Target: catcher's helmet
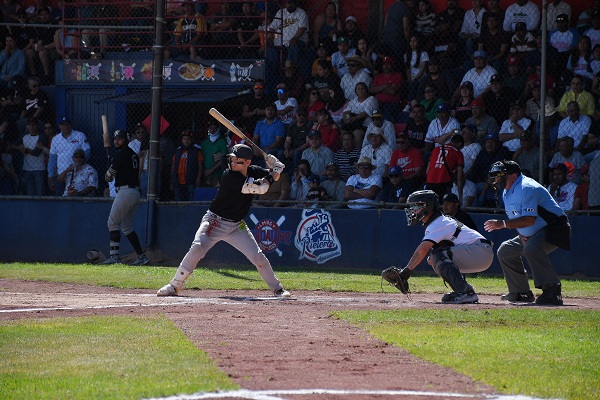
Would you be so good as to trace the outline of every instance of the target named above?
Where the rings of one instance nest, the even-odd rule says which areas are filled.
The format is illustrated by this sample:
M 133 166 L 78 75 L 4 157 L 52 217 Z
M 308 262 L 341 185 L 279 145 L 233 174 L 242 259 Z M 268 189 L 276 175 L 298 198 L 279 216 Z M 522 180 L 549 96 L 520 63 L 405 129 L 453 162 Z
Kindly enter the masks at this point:
M 124 130 L 116 130 L 113 135 L 113 138 L 119 138 L 127 140 L 129 140 L 129 134 Z
M 438 205 L 438 199 L 436 193 L 431 190 L 414 191 L 408 198 L 406 202 L 408 206 L 405 210 L 407 218 L 407 226 L 414 226 L 425 217 L 434 213 Z

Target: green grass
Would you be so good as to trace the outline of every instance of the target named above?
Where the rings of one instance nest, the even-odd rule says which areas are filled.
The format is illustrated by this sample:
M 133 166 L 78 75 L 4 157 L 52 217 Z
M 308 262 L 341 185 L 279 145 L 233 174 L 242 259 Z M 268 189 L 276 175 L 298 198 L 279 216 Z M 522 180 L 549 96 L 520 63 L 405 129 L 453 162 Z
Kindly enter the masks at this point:
M 461 373 L 494 387 L 502 393 L 526 395 L 549 398 L 584 399 L 600 398 L 600 312 L 583 310 L 521 308 L 496 310 L 476 310 L 466 308 L 445 310 L 352 311 L 334 312 L 335 316 L 359 325 L 377 338 L 404 348 L 416 356 L 434 363 L 452 368 Z
M 95 285 L 129 289 L 137 288 L 156 290 L 171 280 L 175 271 L 173 267 L 137 267 L 125 265 L 60 264 L 0 263 L 0 278 L 47 281 Z M 287 289 L 294 290 L 318 290 L 332 292 L 344 291 L 351 292 L 382 292 L 381 279 L 378 271 L 341 271 L 288 268 L 275 268 L 276 274 Z M 224 267 L 198 268 L 186 284 L 186 289 L 213 289 L 266 290 L 266 286 L 253 266 L 242 266 L 234 265 Z M 600 298 L 600 281 L 563 280 L 563 296 L 568 297 Z M 421 275 L 417 274 L 410 279 L 411 289 L 414 293 L 443 293 L 448 291 L 439 277 L 430 275 Z M 506 292 L 506 283 L 502 277 L 477 276 L 468 278 L 469 282 L 474 285 L 479 294 L 499 294 Z M 397 294 L 396 289 L 384 283 L 383 291 Z
M 32 320 L 4 323 L 0 327 L 0 399 L 93 399 L 128 399 L 146 397 L 154 397 L 201 391 L 230 390 L 239 387 L 214 365 L 211 360 L 193 345 L 177 327 L 163 316 L 129 317 L 112 317 L 59 318 L 40 320 Z

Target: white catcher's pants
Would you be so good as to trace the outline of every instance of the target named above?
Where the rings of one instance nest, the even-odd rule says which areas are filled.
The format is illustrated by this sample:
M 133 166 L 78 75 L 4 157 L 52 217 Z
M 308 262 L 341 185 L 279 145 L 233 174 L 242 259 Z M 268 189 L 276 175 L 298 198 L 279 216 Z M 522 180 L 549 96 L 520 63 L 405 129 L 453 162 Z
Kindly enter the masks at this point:
M 204 258 L 207 253 L 214 245 L 220 241 L 224 241 L 230 244 L 248 258 L 248 259 L 257 269 L 262 278 L 273 292 L 283 288 L 273 271 L 270 262 L 259 247 L 254 237 L 246 225 L 245 221 L 231 222 L 220 219 L 220 217 L 208 210 L 203 217 L 190 249 L 181 262 L 180 267 L 185 269 L 191 273 L 196 267 L 199 261 Z

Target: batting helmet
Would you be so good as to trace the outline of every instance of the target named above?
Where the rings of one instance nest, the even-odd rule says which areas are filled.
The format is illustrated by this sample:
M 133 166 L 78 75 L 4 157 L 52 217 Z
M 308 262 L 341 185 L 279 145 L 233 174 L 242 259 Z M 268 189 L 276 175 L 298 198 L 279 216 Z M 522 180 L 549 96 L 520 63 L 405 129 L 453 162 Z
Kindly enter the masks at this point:
M 251 160 L 253 157 L 253 153 L 252 149 L 248 146 L 244 144 L 238 144 L 234 145 L 229 156 L 234 156 L 238 158 L 246 159 Z
M 415 191 L 408 197 L 406 202 L 408 206 L 405 210 L 407 218 L 407 226 L 414 226 L 425 217 L 434 213 L 438 205 L 438 201 L 436 193 L 431 190 L 423 190 L 419 191 Z
M 113 135 L 113 138 L 119 138 L 127 140 L 129 140 L 129 134 L 124 130 L 116 130 Z

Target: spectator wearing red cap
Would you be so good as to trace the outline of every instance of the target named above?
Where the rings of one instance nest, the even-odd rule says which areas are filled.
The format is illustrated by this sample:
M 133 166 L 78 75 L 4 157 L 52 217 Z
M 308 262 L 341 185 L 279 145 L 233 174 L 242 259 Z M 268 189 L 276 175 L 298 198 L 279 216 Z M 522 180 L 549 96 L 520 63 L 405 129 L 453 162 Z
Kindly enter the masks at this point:
M 520 58 L 514 55 L 510 55 L 507 60 L 507 66 L 506 70 L 507 72 L 503 74 L 504 87 L 512 91 L 513 93 L 518 94 L 522 93 L 524 87 L 526 83 L 526 77 L 522 70 L 522 62 Z
M 477 130 L 477 142 L 483 142 L 486 134 L 497 134 L 499 130 L 498 124 L 495 119 L 486 113 L 486 109 L 484 101 L 480 98 L 475 98 L 471 104 L 471 110 L 472 116 L 466 120 L 465 124 L 470 124 L 476 126 Z
M 541 65 L 538 64 L 528 76 L 527 78 L 527 82 L 525 86 L 525 91 L 523 97 L 526 98 L 530 97 L 533 86 L 532 86 L 535 82 L 539 82 L 541 85 Z M 547 71 L 546 78 L 546 91 L 548 98 L 554 98 L 556 83 L 553 74 L 549 71 Z
M 574 195 L 573 210 L 589 210 L 588 199 L 589 185 L 590 181 L 589 168 L 589 164 L 585 164 L 580 168 L 580 172 L 582 176 L 582 182 L 578 185 Z
M 383 57 L 382 72 L 376 75 L 370 88 L 370 93 L 378 100 L 380 109 L 385 119 L 393 123 L 400 122 L 401 118 L 400 108 L 403 101 L 400 94 L 403 83 L 402 75 L 398 72 L 394 70 L 394 59 L 390 57 Z

